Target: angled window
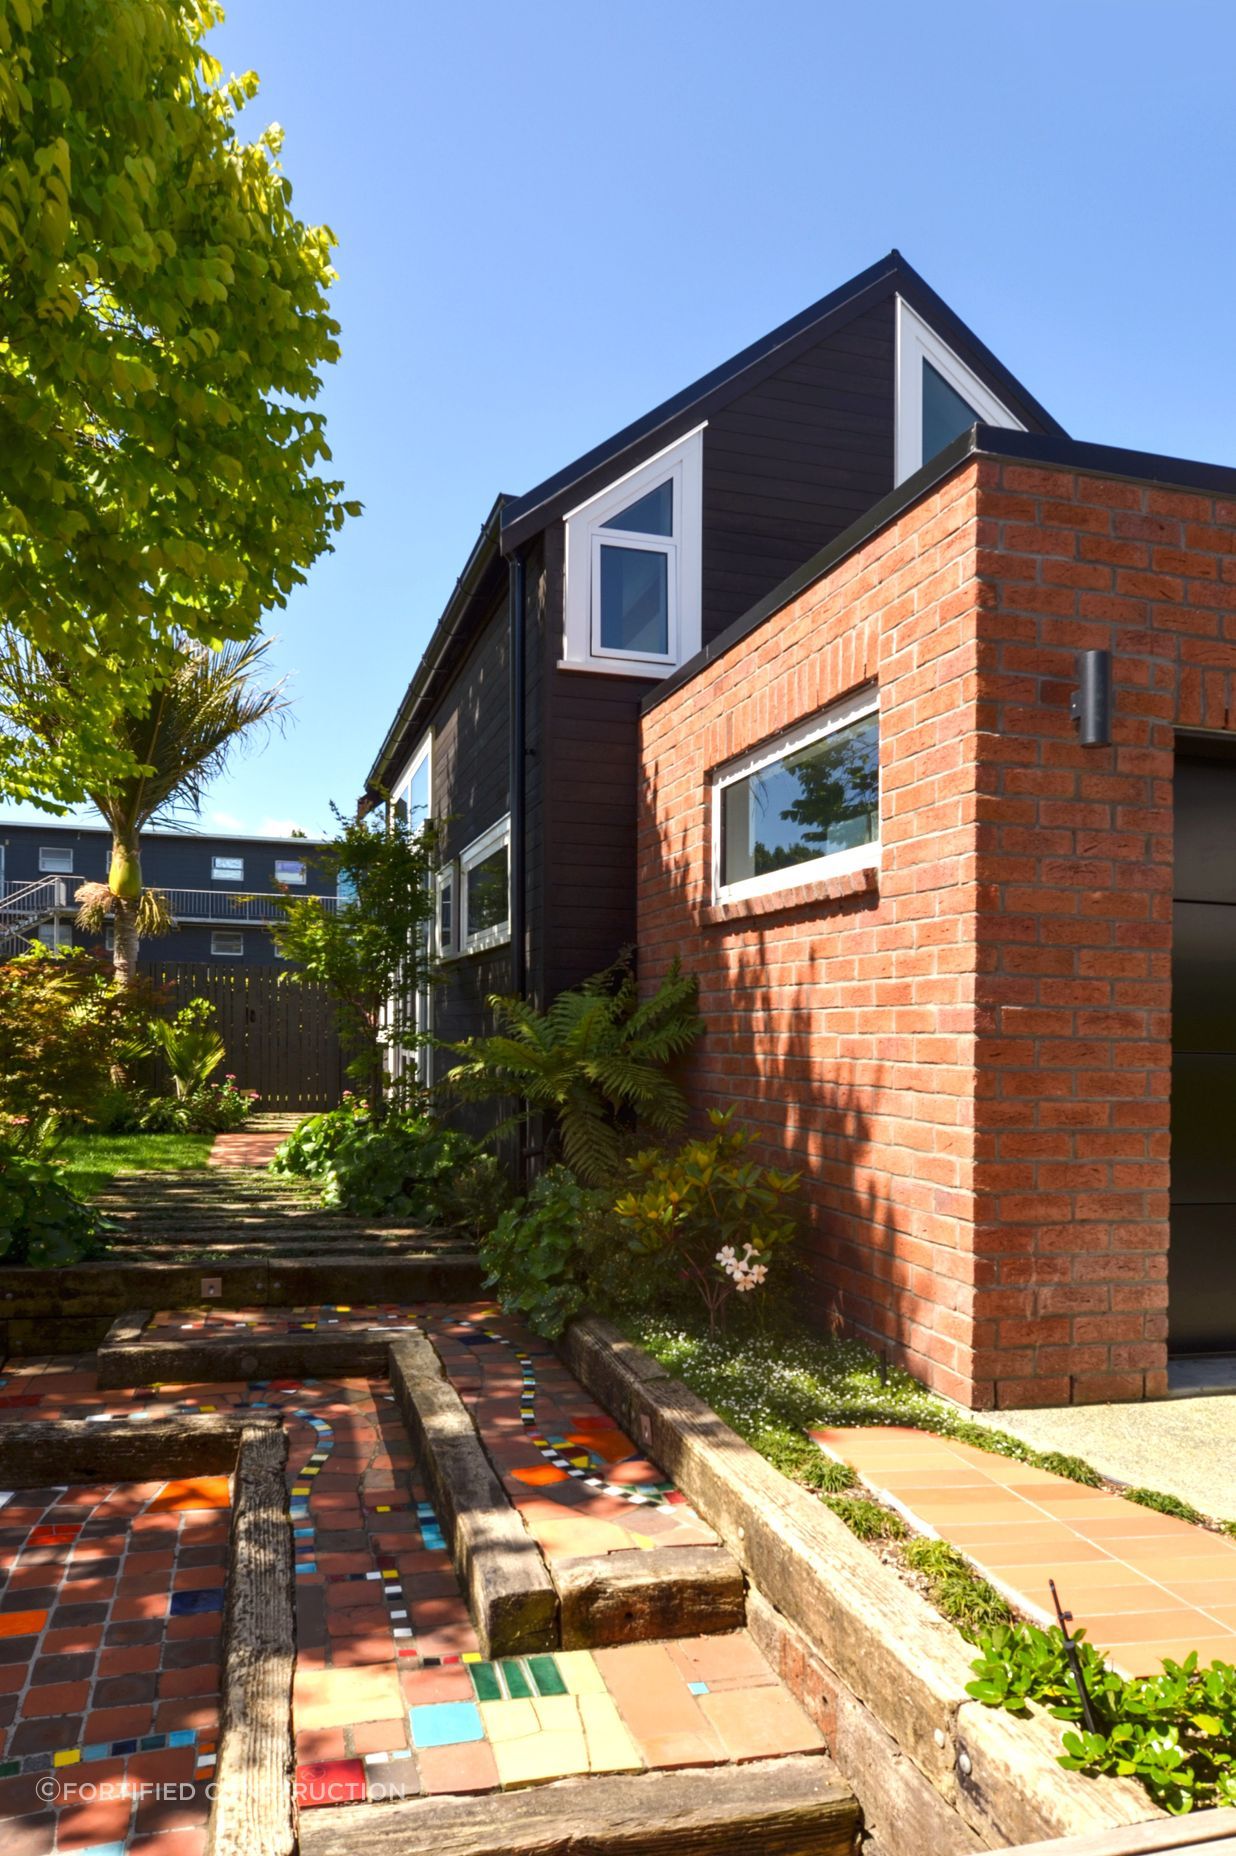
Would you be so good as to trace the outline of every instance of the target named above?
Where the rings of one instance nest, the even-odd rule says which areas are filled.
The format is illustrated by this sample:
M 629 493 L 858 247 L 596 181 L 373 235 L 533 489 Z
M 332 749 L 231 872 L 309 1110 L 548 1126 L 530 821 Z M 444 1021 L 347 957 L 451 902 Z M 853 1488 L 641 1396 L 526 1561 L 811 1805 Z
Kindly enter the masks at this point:
M 414 829 L 424 826 L 430 815 L 432 804 L 432 734 L 427 732 L 418 745 L 412 758 L 400 776 L 392 785 L 392 810 L 400 820 Z
M 510 816 L 501 820 L 461 852 L 459 860 L 459 899 L 458 952 L 474 953 L 505 943 L 510 938 L 509 873 Z
M 570 513 L 566 519 L 566 573 L 563 666 L 647 677 L 662 677 L 699 649 L 701 640 L 701 528 L 703 428 L 699 428 Z
M 797 886 L 879 863 L 879 744 L 878 693 L 870 686 L 837 703 L 786 734 L 719 770 L 712 783 L 713 900 L 726 902 Z
M 1024 429 L 1019 421 L 960 358 L 904 300 L 898 296 L 896 331 L 896 481 L 904 480 L 976 422 L 1014 429 Z
M 211 934 L 210 949 L 212 956 L 242 956 L 244 951 L 244 936 L 242 932 L 227 930 L 214 930 Z
M 305 886 L 307 879 L 307 867 L 304 861 L 287 859 L 275 859 L 274 877 L 277 884 Z
M 66 849 L 55 847 L 40 847 L 38 855 L 38 866 L 40 874 L 73 874 L 73 853 L 71 848 Z
M 211 856 L 211 875 L 213 881 L 244 882 L 244 858 L 228 856 Z

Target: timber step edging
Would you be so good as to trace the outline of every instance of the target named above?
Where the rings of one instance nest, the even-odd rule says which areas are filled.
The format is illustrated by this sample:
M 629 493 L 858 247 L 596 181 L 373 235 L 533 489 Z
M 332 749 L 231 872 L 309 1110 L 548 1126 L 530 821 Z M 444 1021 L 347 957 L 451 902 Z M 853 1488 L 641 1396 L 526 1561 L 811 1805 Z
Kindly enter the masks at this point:
M 800 1631 L 812 1650 L 986 1847 L 1107 1830 L 1165 1817 L 1134 1781 L 1069 1773 L 1058 1765 L 1059 1725 L 1038 1708 L 1021 1718 L 982 1705 L 967 1694 L 973 1654 L 954 1629 L 812 1494 L 774 1469 L 706 1404 L 608 1321 L 589 1316 L 570 1325 L 560 1346 L 567 1367 L 670 1476 L 743 1567 L 754 1588 Z
M 362 1847 L 371 1856 L 407 1856 L 410 1851 L 433 1851 L 435 1856 L 667 1856 L 738 1856 L 851 1856 L 859 1829 L 858 1803 L 826 1754 L 790 1756 L 730 1766 L 573 1778 L 511 1792 L 419 1798 L 318 1809 L 301 1814 L 299 1856 L 353 1856 Z

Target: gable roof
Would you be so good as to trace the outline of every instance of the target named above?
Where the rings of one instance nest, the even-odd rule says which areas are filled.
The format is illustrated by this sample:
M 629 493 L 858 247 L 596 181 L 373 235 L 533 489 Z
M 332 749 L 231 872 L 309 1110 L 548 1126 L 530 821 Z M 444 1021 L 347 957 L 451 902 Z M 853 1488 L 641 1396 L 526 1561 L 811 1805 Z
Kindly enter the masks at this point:
M 886 256 L 529 491 L 504 503 L 500 528 L 502 552 L 510 552 L 637 460 L 628 453 L 660 450 L 731 399 L 793 360 L 796 356 L 887 296 L 899 293 L 1029 428 L 1062 436 L 1065 430 L 951 309 L 895 248 Z

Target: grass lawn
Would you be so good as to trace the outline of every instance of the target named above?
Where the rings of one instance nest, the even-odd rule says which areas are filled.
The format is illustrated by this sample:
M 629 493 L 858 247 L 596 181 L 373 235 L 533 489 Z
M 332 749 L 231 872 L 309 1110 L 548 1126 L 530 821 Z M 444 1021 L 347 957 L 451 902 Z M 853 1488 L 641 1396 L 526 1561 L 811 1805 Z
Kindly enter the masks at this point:
M 204 1167 L 215 1137 L 211 1134 L 136 1134 L 120 1135 L 72 1135 L 57 1147 L 52 1157 L 64 1170 L 67 1183 L 76 1196 L 88 1199 L 106 1188 L 117 1174 L 138 1171 L 175 1171 Z

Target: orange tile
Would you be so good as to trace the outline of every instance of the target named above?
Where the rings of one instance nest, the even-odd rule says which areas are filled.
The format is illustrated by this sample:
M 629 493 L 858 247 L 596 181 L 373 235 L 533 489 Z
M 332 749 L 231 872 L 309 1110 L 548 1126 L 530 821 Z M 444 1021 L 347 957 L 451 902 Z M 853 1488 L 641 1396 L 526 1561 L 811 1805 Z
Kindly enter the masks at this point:
M 37 1635 L 43 1628 L 49 1614 L 45 1609 L 18 1611 L 0 1613 L 0 1637 L 10 1637 L 26 1635 Z
M 148 1505 L 147 1513 L 172 1512 L 188 1512 L 196 1510 L 226 1508 L 231 1503 L 230 1480 L 227 1476 L 206 1476 L 172 1481 L 164 1485 L 161 1491 Z
M 699 1705 L 720 1738 L 729 1758 L 738 1762 L 787 1754 L 823 1751 L 824 1738 L 794 1698 L 782 1688 L 709 1693 L 699 1697 Z
M 549 1464 L 513 1469 L 507 1472 L 511 1479 L 530 1486 L 547 1486 L 569 1480 L 568 1473 Z

